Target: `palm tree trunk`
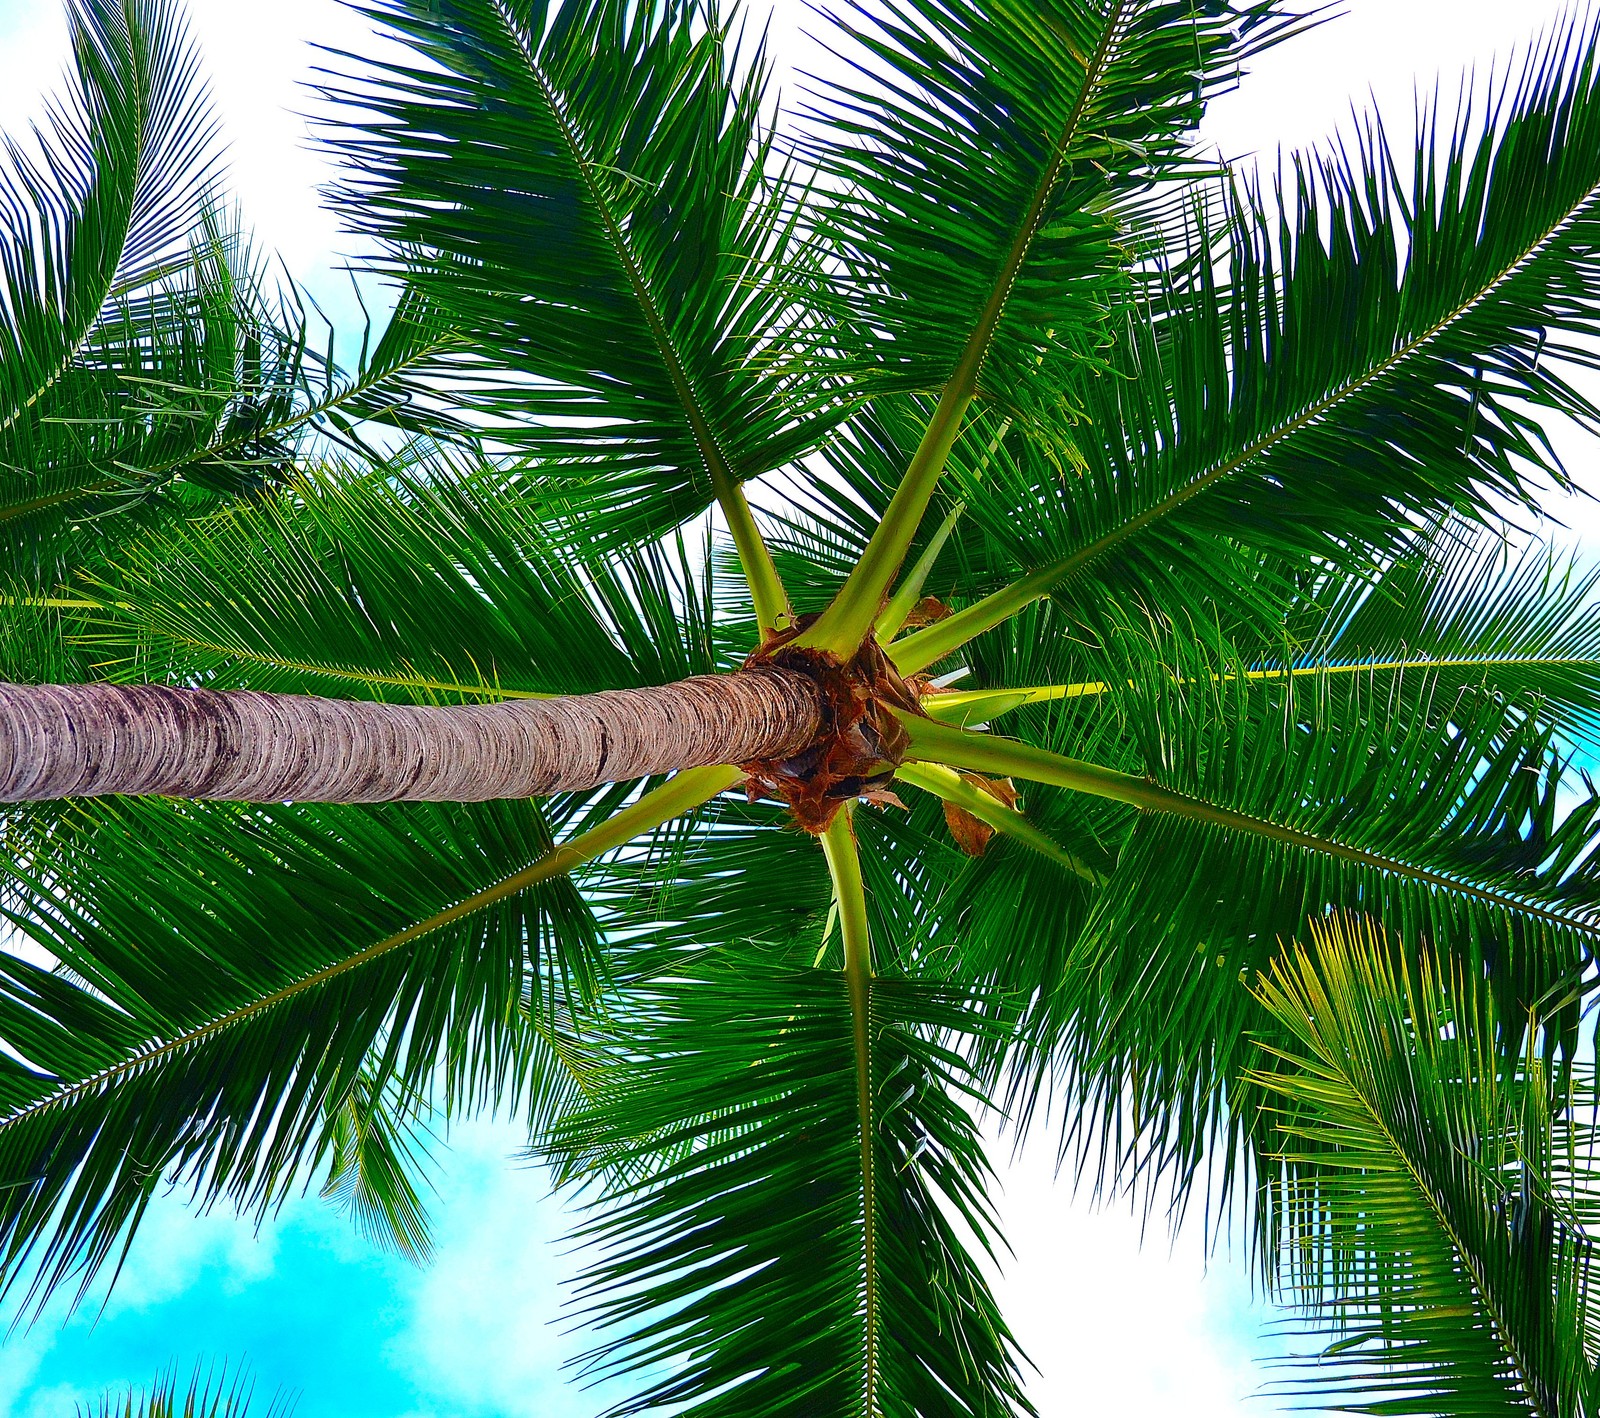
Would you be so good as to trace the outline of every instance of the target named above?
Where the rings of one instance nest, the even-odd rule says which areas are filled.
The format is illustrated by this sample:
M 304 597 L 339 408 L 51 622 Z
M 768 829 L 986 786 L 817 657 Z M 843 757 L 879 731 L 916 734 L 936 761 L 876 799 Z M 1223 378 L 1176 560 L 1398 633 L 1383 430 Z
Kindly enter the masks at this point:
M 482 705 L 423 707 L 241 691 L 223 692 L 152 685 L 0 685 L 0 802 L 110 794 L 144 794 L 247 801 L 467 801 L 547 795 L 679 769 L 793 756 L 818 737 L 823 721 L 823 695 L 809 676 L 774 666 L 696 678 L 654 688 Z

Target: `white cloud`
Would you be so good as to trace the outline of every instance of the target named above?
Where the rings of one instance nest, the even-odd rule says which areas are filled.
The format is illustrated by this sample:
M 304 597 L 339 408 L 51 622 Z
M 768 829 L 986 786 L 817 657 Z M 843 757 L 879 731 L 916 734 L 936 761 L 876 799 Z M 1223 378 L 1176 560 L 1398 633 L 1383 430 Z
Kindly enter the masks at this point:
M 503 1124 L 476 1123 L 453 1129 L 450 1149 L 442 1155 L 445 1192 L 432 1212 L 438 1228 L 438 1259 L 419 1275 L 406 1297 L 404 1325 L 386 1346 L 386 1359 L 438 1404 L 437 1417 L 541 1411 L 538 1398 L 555 1394 L 565 1386 L 561 1363 L 580 1346 L 560 1320 L 561 1283 L 574 1267 L 558 1242 L 566 1223 L 542 1173 L 507 1160 L 520 1141 L 516 1130 Z
M 1255 1361 L 1267 1347 L 1258 1332 L 1265 1310 L 1252 1296 L 1242 1260 L 1224 1250 L 1208 1264 L 1199 1226 L 1189 1223 L 1173 1242 L 1158 1217 L 1146 1227 L 1124 1207 L 1095 1210 L 1084 1197 L 1073 1198 L 1069 1177 L 1056 1181 L 1048 1138 L 1039 1136 L 1019 1160 L 1001 1168 L 999 1212 L 1015 1256 L 1007 1258 L 995 1289 L 1021 1346 L 1038 1369 L 1027 1390 L 1043 1418 L 1082 1414 L 1170 1415 L 1211 1418 L 1238 1414 L 1262 1386 L 1263 1373 Z
M 42 1329 L 16 1333 L 4 1339 L 0 1365 L 0 1414 L 12 1418 L 33 1418 L 21 1406 L 43 1359 L 54 1342 L 53 1335 Z M 58 1402 L 51 1413 L 66 1413 L 71 1411 L 69 1406 Z M 36 1398 L 42 1399 L 47 1395 L 37 1394 Z
M 210 74 L 229 147 L 231 183 L 264 249 L 277 253 L 297 280 L 312 276 L 358 249 L 355 240 L 341 231 L 338 214 L 324 206 L 317 189 L 334 175 L 334 166 L 317 146 L 308 116 L 320 106 L 313 89 L 321 67 L 338 67 L 340 61 L 322 49 L 370 54 L 375 49 L 373 27 L 352 7 L 326 0 L 273 0 L 268 22 L 261 7 L 239 5 L 236 0 L 188 0 L 188 10 Z
M 277 1259 L 277 1227 L 267 1223 L 258 1230 L 253 1220 L 236 1214 L 222 1206 L 203 1214 L 182 1203 L 181 1191 L 153 1204 L 137 1235 L 138 1264 L 128 1268 L 110 1294 L 105 1311 L 107 1317 L 147 1310 L 202 1287 L 226 1298 L 275 1273 Z
M 14 134 L 41 115 L 41 91 L 62 72 L 66 56 L 65 10 L 61 5 L 33 0 L 0 0 L 0 33 L 5 39 L 0 48 L 0 132 Z

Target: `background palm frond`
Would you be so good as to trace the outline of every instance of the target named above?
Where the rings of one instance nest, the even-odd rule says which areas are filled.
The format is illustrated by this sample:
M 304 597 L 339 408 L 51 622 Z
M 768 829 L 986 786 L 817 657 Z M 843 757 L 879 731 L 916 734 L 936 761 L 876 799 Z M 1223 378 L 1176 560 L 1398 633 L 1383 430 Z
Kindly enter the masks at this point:
M 1278 1142 L 1263 1188 L 1277 1220 L 1276 1274 L 1285 1296 L 1303 1312 L 1305 1327 L 1334 1341 L 1301 1363 L 1292 1387 L 1349 1411 L 1427 1415 L 1576 1414 L 1592 1411 L 1595 1371 L 1586 1352 L 1594 1247 L 1574 1220 L 1574 1203 L 1591 1210 L 1598 1180 L 1581 1139 L 1557 1178 L 1559 1093 L 1538 1061 L 1507 1057 L 1494 1046 L 1472 981 L 1462 971 L 1406 954 L 1368 921 L 1334 917 L 1312 928 L 1312 944 L 1278 960 L 1256 990 L 1279 1033 L 1250 1077 L 1262 1092 Z
M 180 1391 L 175 1369 L 157 1378 L 151 1388 L 104 1394 L 92 1408 L 75 1407 L 75 1418 L 246 1418 L 254 1398 L 254 1386 L 241 1371 L 230 1384 L 226 1369 L 203 1371 L 197 1366 L 186 1389 Z M 262 1412 L 262 1418 L 290 1418 L 296 1404 L 280 1395 L 275 1397 Z

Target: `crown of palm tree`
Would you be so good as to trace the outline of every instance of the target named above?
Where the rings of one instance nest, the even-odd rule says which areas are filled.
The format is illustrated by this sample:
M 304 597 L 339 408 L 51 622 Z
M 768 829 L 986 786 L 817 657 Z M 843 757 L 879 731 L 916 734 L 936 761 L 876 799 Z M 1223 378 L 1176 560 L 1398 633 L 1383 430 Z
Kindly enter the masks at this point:
M 1425 120 L 1409 163 L 1378 126 L 1264 184 L 1197 151 L 1196 123 L 1251 56 L 1310 22 L 1274 0 L 889 0 L 827 16 L 844 74 L 789 110 L 770 101 L 764 47 L 708 0 L 373 0 L 409 56 L 329 82 L 344 180 L 331 197 L 398 291 L 394 317 L 349 370 L 318 350 L 295 293 L 273 293 L 215 200 L 212 119 L 173 0 L 72 0 L 74 82 L 36 141 L 11 146 L 0 194 L 0 578 L 0 781 L 10 798 L 1 904 L 24 947 L 0 955 L 0 1276 L 36 1300 L 117 1258 L 162 1179 L 259 1212 L 314 1175 L 367 1226 L 424 1256 L 428 1234 L 412 1179 L 425 1120 L 492 1106 L 527 1116 L 534 1151 L 592 1200 L 579 1293 L 597 1332 L 582 1371 L 639 1376 L 624 1413 L 983 1416 L 1027 1412 L 1022 1359 L 984 1279 L 998 1244 L 979 1119 L 1064 1120 L 1061 1155 L 1096 1187 L 1208 1193 L 1248 1212 L 1264 1277 L 1334 1341 L 1309 1379 L 1319 1395 L 1390 1413 L 1596 1412 L 1595 1323 L 1588 1294 L 1592 1073 L 1579 1035 L 1600 937 L 1600 801 L 1576 757 L 1600 747 L 1597 575 L 1506 538 L 1513 518 L 1570 481 L 1544 432 L 1555 417 L 1600 432 L 1583 380 L 1600 316 L 1600 78 L 1594 25 L 1563 26 L 1477 109 Z M 283 770 L 249 776 L 232 758 L 255 744 Z

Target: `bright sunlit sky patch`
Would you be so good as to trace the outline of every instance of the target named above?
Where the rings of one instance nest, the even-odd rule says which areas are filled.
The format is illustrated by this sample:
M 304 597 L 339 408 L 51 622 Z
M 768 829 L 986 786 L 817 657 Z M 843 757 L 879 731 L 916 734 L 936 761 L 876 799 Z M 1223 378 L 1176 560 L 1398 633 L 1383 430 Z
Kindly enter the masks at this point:
M 373 1249 L 313 1195 L 260 1229 L 222 1213 L 197 1219 L 173 1196 L 156 1204 L 108 1306 L 69 1317 L 63 1307 L 0 1344 L 0 1418 L 57 1418 L 111 1385 L 143 1383 L 167 1362 L 246 1358 L 262 1394 L 300 1390 L 299 1418 L 577 1418 L 601 1407 L 603 1395 L 569 1388 L 559 1364 L 581 1345 L 560 1321 L 561 1278 L 574 1268 L 559 1243 L 564 1218 L 538 1173 L 507 1161 L 520 1139 L 510 1124 L 480 1123 L 458 1129 L 443 1156 L 434 1208 L 440 1250 L 434 1265 L 421 1271 Z M 1271 1348 L 1240 1257 L 1221 1251 L 1207 1263 L 1200 1235 L 1188 1229 L 1172 1244 L 1157 1220 L 1141 1244 L 1139 1218 L 1093 1211 L 1052 1178 L 1053 1151 L 1040 1145 L 1019 1164 L 1002 1163 L 1002 1217 L 1017 1255 L 999 1286 L 1007 1314 L 1040 1371 L 1031 1391 L 1044 1418 L 1081 1414 L 1200 1418 L 1276 1411 L 1271 1400 L 1251 1399 L 1267 1376 L 1250 1361 Z M 1261 60 L 1242 90 L 1214 104 L 1207 132 L 1230 155 L 1322 140 L 1374 97 L 1401 148 L 1409 140 L 1415 93 L 1444 75 L 1448 93 L 1475 63 L 1481 78 L 1563 10 L 1554 0 L 1349 0 L 1348 15 Z M 332 0 L 189 0 L 231 146 L 232 183 L 259 238 L 341 323 L 356 315 L 338 264 L 354 250 L 315 193 L 330 172 L 307 138 L 305 82 L 317 60 L 312 43 L 371 52 L 367 24 Z M 57 0 L 0 0 L 0 127 L 11 131 L 33 114 L 65 62 L 65 30 Z M 773 38 L 782 63 L 815 68 L 801 32 L 822 27 L 796 0 L 782 0 Z M 1572 538 L 1600 550 L 1600 516 L 1593 504 L 1556 507 Z M 1580 479 L 1600 491 L 1593 454 L 1573 445 L 1571 462 Z

